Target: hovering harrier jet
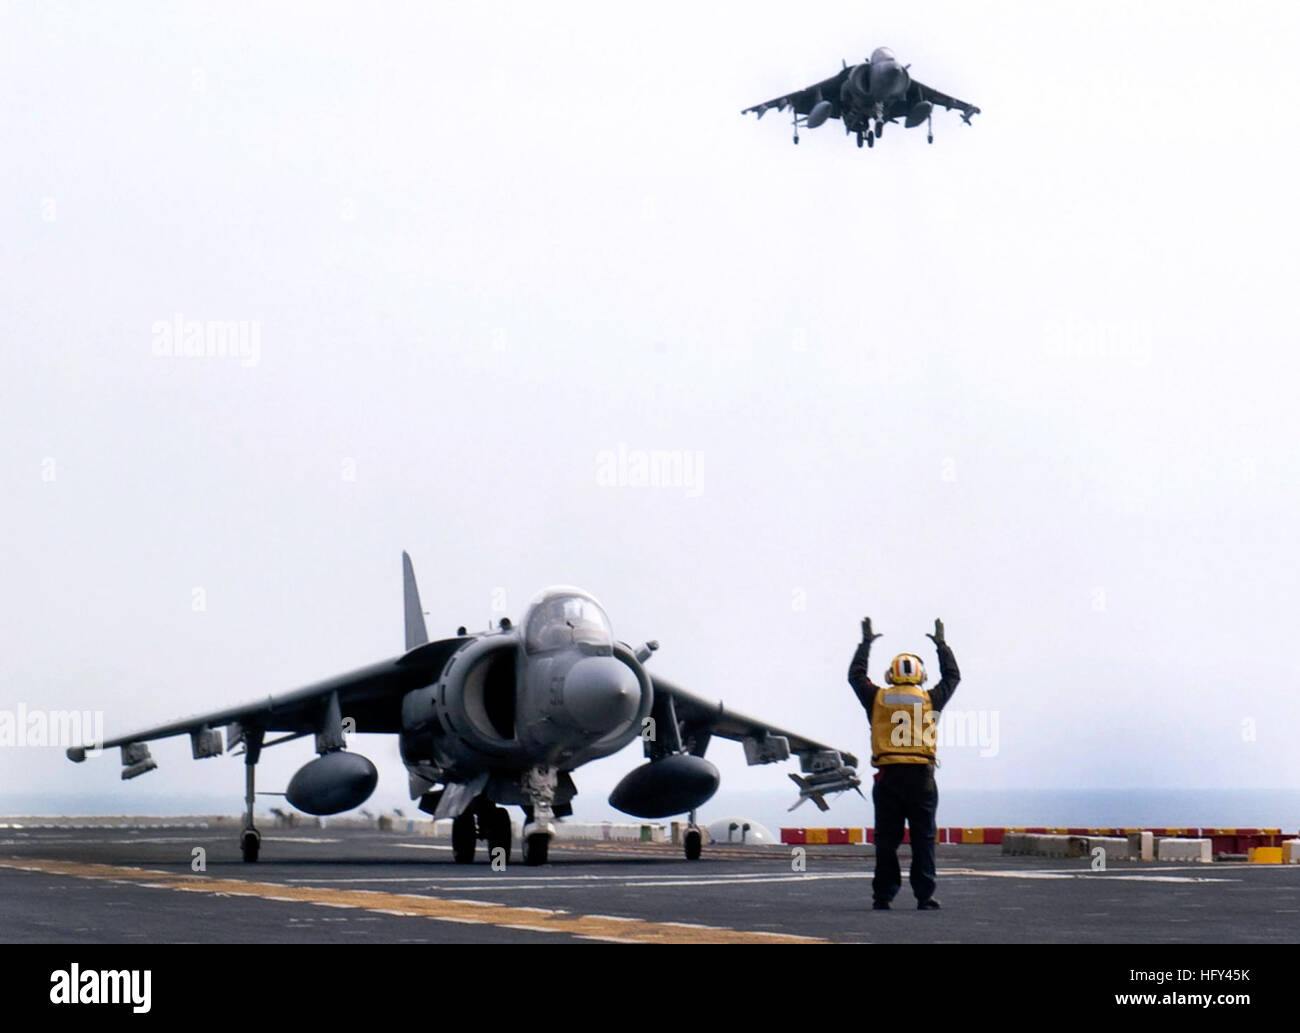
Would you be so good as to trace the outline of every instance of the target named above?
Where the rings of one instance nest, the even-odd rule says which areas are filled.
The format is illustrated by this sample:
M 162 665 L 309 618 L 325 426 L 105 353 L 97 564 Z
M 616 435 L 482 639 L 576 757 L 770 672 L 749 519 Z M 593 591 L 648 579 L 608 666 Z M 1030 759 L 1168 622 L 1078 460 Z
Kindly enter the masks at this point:
M 689 813 L 684 845 L 687 859 L 699 859 L 702 839 L 694 811 L 718 789 L 719 773 L 703 756 L 712 736 L 740 741 L 751 766 L 799 757 L 804 777 L 791 774 L 799 788 L 799 802 L 810 798 L 825 811 L 824 795 L 859 788 L 856 757 L 709 702 L 645 671 L 657 641 L 635 648 L 614 639 L 608 616 L 594 597 L 574 587 L 547 588 L 529 605 L 521 628 L 504 618 L 495 629 L 429 641 L 410 557 L 403 553 L 406 650 L 402 655 L 301 689 L 108 740 L 99 747 L 120 747 L 124 780 L 156 769 L 147 742 L 188 733 L 194 759 L 212 757 L 242 745 L 246 776 L 246 818 L 240 841 L 244 861 L 257 860 L 261 837 L 253 823 L 254 774 L 262 749 L 312 735 L 318 757 L 297 770 L 284 793 L 289 805 L 313 815 L 333 814 L 358 807 L 373 793 L 379 775 L 369 759 L 346 750 L 345 731 L 397 734 L 413 800 L 436 818 L 452 818 L 453 857 L 462 864 L 473 860 L 478 840 L 486 840 L 493 859 L 511 854 L 512 823 L 505 805 L 521 806 L 525 815 L 523 857 L 526 866 L 546 863 L 554 819 L 572 814 L 573 770 L 641 739 L 647 762 L 627 773 L 609 797 L 611 806 L 646 819 Z M 73 762 L 87 759 L 84 745 L 67 751 Z
M 960 112 L 967 125 L 980 108 L 930 88 L 911 77 L 908 65 L 900 65 L 890 49 L 882 47 L 874 51 L 869 61 L 851 67 L 845 62 L 841 72 L 817 84 L 746 109 L 741 114 L 756 113 L 759 119 L 770 109 L 784 110 L 788 105 L 792 110 L 795 145 L 799 142 L 798 127 L 817 128 L 829 118 L 842 119 L 846 133 L 855 133 L 858 146 L 871 145 L 882 136 L 885 124 L 902 119 L 908 129 L 926 122 L 928 142 L 934 142 L 930 116 L 935 105 Z

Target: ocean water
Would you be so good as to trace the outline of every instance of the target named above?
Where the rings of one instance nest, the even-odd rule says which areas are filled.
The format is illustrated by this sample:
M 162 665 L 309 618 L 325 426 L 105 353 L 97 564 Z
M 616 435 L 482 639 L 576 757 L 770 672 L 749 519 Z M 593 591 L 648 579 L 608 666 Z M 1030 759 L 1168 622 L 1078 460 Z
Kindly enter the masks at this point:
M 1300 830 L 1300 789 L 1190 789 L 1146 788 L 962 790 L 945 788 L 941 781 L 938 823 L 942 826 L 1018 826 L 1275 827 L 1292 834 Z M 239 814 L 243 808 L 239 795 L 173 796 L 162 793 L 118 794 L 0 794 L 0 815 L 179 814 Z M 809 802 L 790 812 L 793 792 L 730 792 L 723 788 L 699 811 L 699 820 L 704 824 L 726 817 L 743 817 L 759 821 L 775 832 L 782 827 L 872 825 L 871 802 L 849 792 L 833 799 L 830 811 L 821 813 Z M 574 801 L 574 821 L 636 821 L 610 808 L 600 794 L 580 794 Z M 399 807 L 407 817 L 419 815 L 409 800 L 381 798 L 379 792 L 366 806 L 371 813 L 390 813 Z M 275 797 L 259 803 L 259 814 L 284 803 Z
M 1278 827 L 1293 831 L 1300 827 L 1300 790 L 1153 789 L 1070 789 L 1005 791 L 941 790 L 939 814 L 943 824 L 967 826 L 988 825 L 1054 825 L 1063 826 Z
M 1291 833 L 1300 830 L 1300 790 L 1276 789 L 1254 790 L 1138 788 L 965 790 L 945 788 L 940 780 L 937 819 L 940 826 L 1217 827 L 1275 827 Z M 790 812 L 791 799 L 768 794 L 735 794 L 733 799 L 721 790 L 701 814 L 731 813 L 732 808 L 773 828 L 795 826 L 872 825 L 873 815 L 868 785 L 864 785 L 865 800 L 849 793 L 834 799 L 830 810 L 822 814 L 809 802 Z

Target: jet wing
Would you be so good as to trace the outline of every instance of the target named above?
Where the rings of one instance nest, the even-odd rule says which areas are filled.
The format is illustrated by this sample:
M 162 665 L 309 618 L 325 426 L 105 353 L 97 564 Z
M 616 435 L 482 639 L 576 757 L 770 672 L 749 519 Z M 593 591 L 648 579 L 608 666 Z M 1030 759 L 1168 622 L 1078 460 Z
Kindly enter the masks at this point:
M 829 117 L 840 118 L 840 94 L 841 86 L 850 69 L 846 68 L 830 78 L 801 90 L 781 96 L 743 110 L 742 114 L 755 113 L 760 119 L 769 109 L 783 110 L 788 106 L 792 106 L 797 114 L 807 115 L 818 100 L 823 99 L 832 102 L 832 111 Z
M 919 89 L 921 99 L 949 110 L 958 110 L 964 122 L 970 124 L 971 117 L 980 113 L 980 108 L 967 102 L 955 98 L 929 87 L 913 79 L 913 85 Z
M 400 732 L 401 700 L 407 691 L 432 683 L 439 676 L 448 658 L 470 640 L 468 636 L 426 643 L 394 659 L 378 663 L 283 694 L 157 726 L 105 741 L 102 748 L 123 746 L 124 779 L 133 766 L 148 764 L 135 774 L 154 767 L 148 755 L 147 742 L 182 734 L 191 735 L 195 758 L 222 754 L 219 727 L 228 726 L 226 749 L 245 741 L 246 731 L 289 733 L 291 737 L 320 731 L 336 697 L 341 718 L 351 718 L 356 732 Z M 77 763 L 85 759 L 87 745 L 68 749 L 68 757 Z
M 697 696 L 658 676 L 651 676 L 657 705 L 660 698 L 670 699 L 680 728 L 683 742 L 689 752 L 702 756 L 711 736 L 742 742 L 749 765 L 779 762 L 793 754 L 798 756 L 805 776 L 789 775 L 800 788 L 800 796 L 791 810 L 811 798 L 822 811 L 829 809 L 823 798 L 824 794 L 859 789 L 860 779 L 856 776 L 857 757 L 848 753 L 728 709 L 720 702 L 713 702 Z

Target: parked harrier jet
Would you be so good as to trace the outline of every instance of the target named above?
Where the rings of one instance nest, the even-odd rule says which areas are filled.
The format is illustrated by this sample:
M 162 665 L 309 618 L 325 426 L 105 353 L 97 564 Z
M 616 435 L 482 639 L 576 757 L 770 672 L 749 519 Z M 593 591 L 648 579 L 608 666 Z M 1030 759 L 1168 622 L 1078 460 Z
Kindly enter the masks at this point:
M 842 118 L 846 133 L 856 133 L 857 144 L 871 146 L 882 136 L 884 125 L 904 118 L 905 127 L 912 128 L 926 122 L 928 142 L 933 143 L 931 116 L 934 105 L 960 110 L 962 119 L 969 125 L 972 116 L 980 112 L 979 108 L 928 87 L 911 77 L 908 66 L 900 65 L 889 48 L 880 47 L 874 51 L 869 61 L 850 67 L 845 62 L 840 74 L 803 89 L 743 110 L 742 114 L 753 112 L 760 118 L 770 109 L 783 110 L 791 106 L 795 145 L 799 142 L 798 127 L 817 128 L 829 118 Z
M 576 588 L 547 588 L 529 606 L 521 629 L 504 618 L 496 629 L 429 642 L 410 558 L 403 553 L 406 653 L 298 690 L 109 740 L 102 747 L 120 747 L 124 780 L 155 769 L 147 742 L 180 734 L 190 735 L 194 759 L 210 757 L 242 745 L 246 772 L 246 816 L 240 842 L 244 861 L 256 861 L 261 838 L 253 823 L 254 771 L 263 748 L 312 735 L 318 757 L 297 770 L 284 795 L 291 805 L 310 814 L 333 814 L 360 806 L 377 786 L 377 770 L 367 758 L 346 750 L 345 731 L 397 733 L 413 799 L 436 818 L 453 818 L 453 857 L 460 863 L 472 862 L 479 839 L 510 854 L 512 827 L 505 804 L 524 808 L 524 864 L 545 864 L 556 818 L 569 815 L 576 789 L 570 774 L 583 763 L 612 754 L 640 737 L 648 761 L 625 776 L 608 799 L 615 808 L 642 818 L 690 815 L 684 842 L 687 859 L 700 857 L 701 837 L 694 811 L 718 789 L 719 771 L 703 756 L 712 736 L 741 741 L 750 765 L 800 758 L 799 796 L 826 810 L 824 795 L 859 787 L 856 757 L 708 702 L 646 672 L 645 665 L 659 644 L 650 641 L 635 649 L 613 638 L 609 619 L 595 598 Z M 69 749 L 70 760 L 84 761 L 87 747 Z

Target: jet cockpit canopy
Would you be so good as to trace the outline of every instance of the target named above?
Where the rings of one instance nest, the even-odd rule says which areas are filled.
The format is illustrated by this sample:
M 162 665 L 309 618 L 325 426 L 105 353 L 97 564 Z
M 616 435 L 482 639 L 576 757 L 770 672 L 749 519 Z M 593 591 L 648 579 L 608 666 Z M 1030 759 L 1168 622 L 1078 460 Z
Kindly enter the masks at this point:
M 553 586 L 538 594 L 529 605 L 525 620 L 525 651 L 530 654 L 541 653 L 574 646 L 582 647 L 583 652 L 611 655 L 613 642 L 612 627 L 601 605 L 591 596 L 580 589 L 569 586 Z

